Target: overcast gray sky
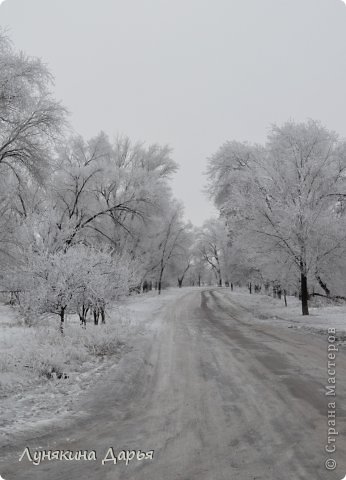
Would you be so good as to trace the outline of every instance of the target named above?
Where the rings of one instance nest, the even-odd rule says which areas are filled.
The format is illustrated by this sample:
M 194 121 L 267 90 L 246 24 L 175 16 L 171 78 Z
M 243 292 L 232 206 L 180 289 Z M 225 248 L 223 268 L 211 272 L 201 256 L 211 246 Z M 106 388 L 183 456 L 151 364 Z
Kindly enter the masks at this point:
M 175 195 L 185 203 L 187 216 L 197 225 L 212 214 L 212 207 L 201 191 L 205 183 L 204 172 L 207 158 L 227 139 L 263 141 L 270 124 L 288 120 L 319 119 L 328 127 L 346 137 L 346 6 L 341 0 L 98 0 L 5 0 L 0 6 L 0 25 L 6 27 L 16 46 L 29 54 L 42 57 L 56 78 L 56 95 L 72 111 L 71 121 L 76 131 L 87 137 L 94 136 L 103 128 L 110 136 L 121 132 L 136 140 L 171 144 L 174 158 L 181 166 L 174 182 Z

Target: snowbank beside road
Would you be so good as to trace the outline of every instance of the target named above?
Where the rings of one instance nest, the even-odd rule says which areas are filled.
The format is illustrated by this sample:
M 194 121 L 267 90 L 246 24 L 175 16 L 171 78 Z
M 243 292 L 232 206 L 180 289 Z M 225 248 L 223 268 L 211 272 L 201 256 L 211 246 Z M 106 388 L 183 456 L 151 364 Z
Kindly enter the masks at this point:
M 290 328 L 303 328 L 309 330 L 314 333 L 327 334 L 328 328 L 335 328 L 339 334 L 340 340 L 346 340 L 346 304 L 338 305 L 321 305 L 317 306 L 318 300 L 311 304 L 309 308 L 310 312 L 310 316 L 302 316 L 301 311 L 301 305 L 299 299 L 290 296 L 286 298 L 289 306 L 285 307 L 283 299 L 279 300 L 267 295 L 261 294 L 254 294 L 250 295 L 246 290 L 241 290 L 232 292 L 227 288 L 219 289 L 225 298 L 232 302 L 233 301 L 238 305 L 250 312 L 253 317 L 256 321 L 260 321 L 278 324 L 280 322 Z

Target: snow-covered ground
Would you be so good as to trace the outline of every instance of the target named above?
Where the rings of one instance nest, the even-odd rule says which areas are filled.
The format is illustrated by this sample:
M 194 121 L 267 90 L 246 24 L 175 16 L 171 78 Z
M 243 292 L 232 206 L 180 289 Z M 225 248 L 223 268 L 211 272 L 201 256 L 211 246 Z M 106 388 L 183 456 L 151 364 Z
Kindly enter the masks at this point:
M 65 333 L 63 339 L 58 329 L 59 317 L 51 317 L 35 326 L 29 327 L 24 326 L 20 318 L 11 307 L 0 303 L 0 444 L 6 444 L 14 433 L 43 424 L 73 411 L 79 397 L 111 368 L 115 368 L 121 357 L 132 348 L 132 340 L 155 326 L 153 319 L 158 317 L 161 309 L 169 302 L 173 301 L 189 289 L 172 289 L 163 292 L 159 298 L 156 292 L 130 297 L 106 316 L 106 325 L 94 326 L 91 320 L 86 329 L 81 329 L 77 316 L 68 316 L 65 327 Z M 110 352 L 105 355 L 98 355 L 98 350 L 102 347 Z M 57 378 L 56 372 L 63 373 L 63 378 Z
M 317 297 L 310 302 L 309 311 L 309 316 L 302 316 L 301 311 L 301 304 L 298 298 L 291 296 L 287 297 L 287 307 L 285 307 L 283 298 L 280 300 L 264 294 L 254 294 L 250 295 L 246 289 L 239 289 L 232 292 L 227 288 L 222 288 L 222 292 L 230 300 L 240 305 L 250 313 L 249 317 L 256 321 L 265 322 L 275 324 L 281 323 L 290 328 L 302 328 L 318 334 L 328 334 L 328 328 L 335 328 L 339 339 L 343 342 L 346 338 L 346 304 L 332 305 Z

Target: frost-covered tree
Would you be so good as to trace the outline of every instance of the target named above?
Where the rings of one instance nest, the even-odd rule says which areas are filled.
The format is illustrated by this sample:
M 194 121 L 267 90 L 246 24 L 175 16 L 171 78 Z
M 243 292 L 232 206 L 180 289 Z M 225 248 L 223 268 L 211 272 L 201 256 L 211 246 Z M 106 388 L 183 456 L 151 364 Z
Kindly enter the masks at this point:
M 189 272 L 193 265 L 193 261 L 194 231 L 190 223 L 185 223 L 183 231 L 179 237 L 178 241 L 168 266 L 167 276 L 172 284 L 177 285 L 180 289 L 185 284 Z
M 61 136 L 65 122 L 65 110 L 51 95 L 52 78 L 48 70 L 39 59 L 28 57 L 24 53 L 15 51 L 9 39 L 0 30 L 0 265 L 4 267 L 16 258 L 16 248 L 18 244 L 18 228 L 21 224 L 36 208 L 38 195 L 49 175 L 54 148 Z
M 52 77 L 46 68 L 39 59 L 28 57 L 23 52 L 18 53 L 14 50 L 8 38 L 0 31 L 0 171 L 2 175 L 11 175 L 17 180 L 19 187 L 24 182 L 27 174 L 41 181 L 47 169 L 51 149 L 64 123 L 65 109 L 52 98 L 49 90 L 52 83 Z
M 197 234 L 197 248 L 202 259 L 211 269 L 215 276 L 218 285 L 222 287 L 224 280 L 228 285 L 230 274 L 228 267 L 229 260 L 228 253 L 230 241 L 224 222 L 220 219 L 208 219 L 203 225 Z
M 89 238 L 91 242 L 99 241 L 108 243 L 118 250 L 126 249 L 135 251 L 138 245 L 141 227 L 157 210 L 167 179 L 176 169 L 176 165 L 170 158 L 169 148 L 153 145 L 146 148 L 142 145 L 132 144 L 128 138 L 118 138 L 113 146 L 105 134 L 100 134 L 86 143 L 81 137 L 71 139 L 65 148 L 60 150 L 58 168 L 52 180 L 52 189 L 54 201 L 55 222 L 56 238 L 64 239 L 64 248 L 83 239 Z
M 193 245 L 192 254 L 191 265 L 187 273 L 189 284 L 193 286 L 200 286 L 207 281 L 208 271 L 205 261 L 200 252 L 196 243 Z
M 229 142 L 223 145 L 220 149 L 209 161 L 209 191 L 227 222 L 229 229 L 237 236 L 245 255 L 255 257 L 265 256 L 273 262 L 278 262 L 282 269 L 294 270 L 299 274 L 303 315 L 308 314 L 308 278 L 313 283 L 317 278 L 320 285 L 325 286 L 321 275 L 325 266 L 333 257 L 342 255 L 345 251 L 346 227 L 345 223 L 346 217 L 339 212 L 346 194 L 346 143 L 340 140 L 336 134 L 328 130 L 318 122 L 312 120 L 301 124 L 289 122 L 280 127 L 273 126 L 265 146 L 261 146 Z
M 183 219 L 183 209 L 181 204 L 170 198 L 171 202 L 166 210 L 156 220 L 156 228 L 151 232 L 150 239 L 151 244 L 146 261 L 146 265 L 144 277 L 153 276 L 159 295 L 161 292 L 164 276 L 169 268 L 173 268 L 175 262 L 180 260 L 183 253 L 186 249 L 189 241 L 189 231 L 191 228 L 190 224 L 185 223 Z

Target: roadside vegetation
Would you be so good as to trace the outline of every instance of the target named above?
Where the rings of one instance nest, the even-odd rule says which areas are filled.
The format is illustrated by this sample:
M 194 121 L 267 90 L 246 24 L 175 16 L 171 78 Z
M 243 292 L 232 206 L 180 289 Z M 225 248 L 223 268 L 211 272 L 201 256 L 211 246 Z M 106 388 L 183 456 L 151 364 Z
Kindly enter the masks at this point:
M 81 329 L 78 318 L 74 316 L 68 317 L 68 323 L 63 336 L 57 335 L 56 322 L 54 318 L 50 317 L 44 318 L 30 328 L 21 321 L 20 317 L 15 317 L 10 307 L 0 306 L 0 326 L 1 330 L 0 347 L 0 374 L 1 396 L 6 397 L 38 385 L 43 385 L 49 380 L 57 381 L 74 382 L 78 373 L 90 371 L 100 366 L 105 360 L 110 359 L 112 363 L 116 362 L 124 350 L 129 330 L 129 323 L 125 313 L 113 313 L 112 317 L 104 328 L 98 328 L 92 322 L 87 329 Z

